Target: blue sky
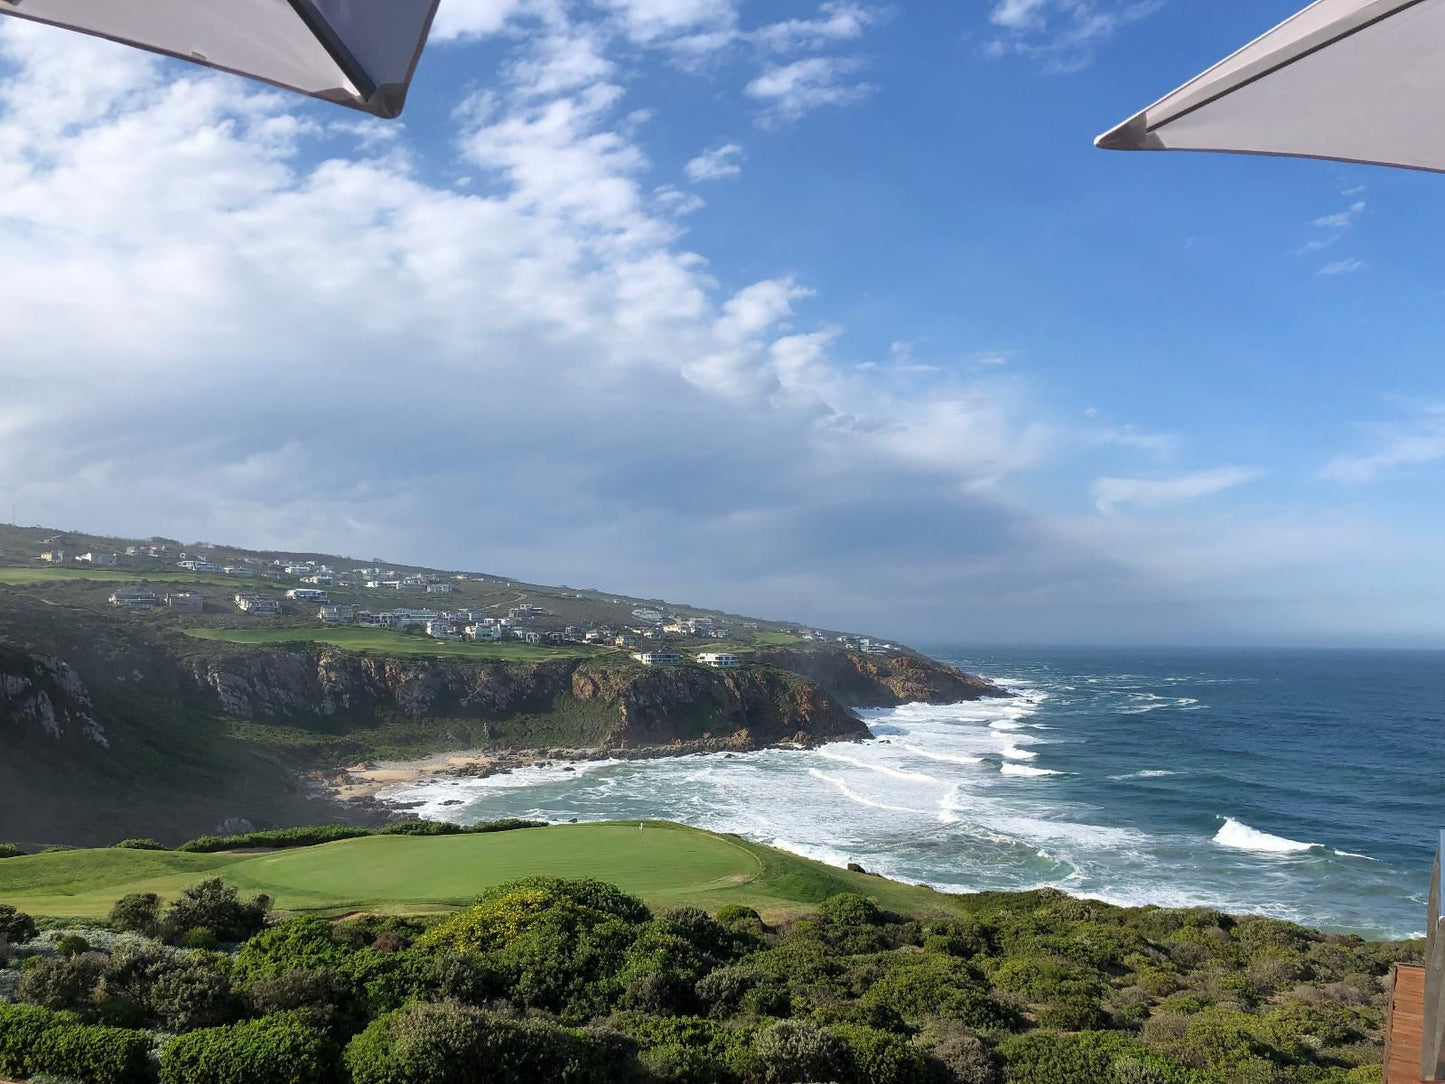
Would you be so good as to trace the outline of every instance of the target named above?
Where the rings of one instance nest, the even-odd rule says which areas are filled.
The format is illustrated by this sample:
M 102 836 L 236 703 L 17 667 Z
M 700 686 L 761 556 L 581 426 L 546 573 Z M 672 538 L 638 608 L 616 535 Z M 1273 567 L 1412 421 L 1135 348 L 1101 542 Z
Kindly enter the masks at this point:
M 953 4 L 749 3 L 738 0 L 446 0 L 401 124 L 380 122 L 44 27 L 0 25 L 0 260 L 13 269 L 0 334 L 0 494 L 27 523 L 391 557 L 636 592 L 920 640 L 1445 645 L 1439 498 L 1445 462 L 1445 391 L 1441 385 L 1440 177 L 1305 161 L 1096 152 L 1091 138 L 1291 13 L 1292 3 L 1009 0 Z

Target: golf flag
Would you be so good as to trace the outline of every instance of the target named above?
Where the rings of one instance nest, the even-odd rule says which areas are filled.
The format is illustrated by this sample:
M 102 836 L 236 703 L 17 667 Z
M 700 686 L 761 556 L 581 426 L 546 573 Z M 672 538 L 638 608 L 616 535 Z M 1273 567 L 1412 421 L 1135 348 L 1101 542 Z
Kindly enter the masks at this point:
M 81 32 L 254 79 L 385 118 L 398 117 L 440 0 L 0 0 L 0 15 L 10 15 Z

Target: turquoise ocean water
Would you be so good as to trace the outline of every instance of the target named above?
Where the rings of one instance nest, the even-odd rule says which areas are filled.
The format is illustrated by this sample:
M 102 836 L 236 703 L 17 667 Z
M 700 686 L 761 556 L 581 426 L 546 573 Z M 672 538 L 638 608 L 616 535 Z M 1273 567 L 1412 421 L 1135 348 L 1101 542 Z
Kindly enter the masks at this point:
M 874 740 L 807 751 L 785 751 L 526 769 L 484 780 L 434 782 L 393 792 L 390 797 L 421 802 L 424 816 L 468 822 L 516 815 L 557 820 L 656 817 L 734 833 L 837 864 L 856 861 L 875 871 L 952 890 L 1051 886 L 1120 903 L 1207 906 L 1266 914 L 1369 936 L 1408 936 L 1424 929 L 1430 862 L 1445 816 L 1445 652 L 989 649 L 932 646 L 928 653 L 1013 689 L 1014 699 L 945 706 L 914 705 L 864 712 Z

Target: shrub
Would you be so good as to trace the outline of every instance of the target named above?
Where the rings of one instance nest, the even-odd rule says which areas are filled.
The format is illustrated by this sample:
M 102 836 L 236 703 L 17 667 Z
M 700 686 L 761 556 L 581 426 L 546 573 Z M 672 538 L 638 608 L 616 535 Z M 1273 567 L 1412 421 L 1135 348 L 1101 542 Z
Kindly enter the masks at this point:
M 846 1045 L 851 1079 L 869 1084 L 935 1084 L 936 1067 L 923 1051 L 903 1038 L 890 1032 L 855 1024 L 835 1025 L 830 1031 Z
M 1097 1031 L 1069 1034 L 1039 1031 L 1008 1038 L 998 1046 L 1005 1065 L 1004 1080 L 1008 1084 L 1120 1084 L 1147 1081 L 1151 1084 L 1196 1084 L 1197 1076 L 1153 1053 L 1140 1042 L 1115 1032 Z M 1153 1077 L 1139 1077 L 1140 1070 L 1149 1070 Z
M 437 1004 L 419 1002 L 377 1019 L 347 1046 L 343 1060 L 353 1084 L 532 1084 L 555 1081 L 571 1084 L 605 1084 L 616 1079 L 616 1065 L 607 1045 L 589 1036 L 538 1019 L 516 1020 L 450 1002 Z
M 158 851 L 167 849 L 156 840 L 147 838 L 131 838 L 119 841 L 111 845 L 114 848 Z
M 930 1053 L 952 1084 L 999 1084 L 999 1071 L 996 1061 L 986 1044 L 969 1029 L 952 1021 L 935 1020 L 928 1022 L 915 1038 L 916 1042 Z
M 88 940 L 80 934 L 70 933 L 62 936 L 56 943 L 57 952 L 63 957 L 74 957 L 90 951 L 91 946 Z
M 716 921 L 736 933 L 750 934 L 761 937 L 768 929 L 756 909 L 740 905 L 734 904 L 721 907 L 715 915 Z
M 747 1084 L 795 1084 L 799 1082 L 839 1080 L 847 1076 L 850 1068 L 849 1051 L 844 1042 L 825 1028 L 807 1021 L 778 1021 L 758 1032 L 749 1051 L 736 1060 Z
M 240 900 L 236 889 L 219 878 L 211 878 L 188 888 L 173 902 L 166 913 L 165 926 L 174 936 L 199 928 L 211 930 L 219 941 L 243 942 L 264 928 L 270 903 L 269 897 L 261 895 L 246 903 Z
M 873 982 L 862 998 L 863 1003 L 885 1006 L 905 1020 L 916 1020 L 926 1017 L 942 1017 L 980 1029 L 1013 1029 L 1019 1026 L 1020 1016 L 1015 1010 L 992 997 L 967 964 L 952 957 L 932 953 L 896 959 L 886 973 Z
M 21 849 L 16 845 L 8 843 L 0 843 L 0 859 L 10 858 L 23 856 L 26 852 Z
M 123 932 L 133 932 L 148 937 L 156 936 L 161 931 L 160 910 L 160 897 L 154 893 L 136 893 L 124 896 L 115 903 L 109 915 L 109 921 L 114 928 Z
M 851 893 L 840 893 L 827 898 L 819 906 L 819 913 L 825 918 L 840 926 L 876 926 L 882 924 L 884 920 L 883 913 L 873 901 L 863 896 Z
M 688 993 L 677 984 L 697 976 L 688 944 L 654 927 L 649 931 L 663 942 L 652 946 L 658 955 L 650 960 L 626 956 L 650 916 L 644 904 L 611 886 L 594 881 L 567 881 L 555 878 L 528 878 L 502 885 L 485 894 L 478 905 L 431 928 L 416 943 L 421 951 L 444 947 L 483 954 L 488 965 L 501 975 L 509 997 L 523 1006 L 548 1010 L 580 1023 L 612 1005 L 625 984 L 619 975 L 625 964 L 633 967 L 626 980 L 656 976 L 659 981 L 638 982 L 634 998 L 672 998 Z
M 191 949 L 205 951 L 214 951 L 219 944 L 219 940 L 214 930 L 205 926 L 196 926 L 188 929 L 178 935 L 175 939 L 180 946 Z
M 294 969 L 289 971 L 267 974 L 255 980 L 245 992 L 255 1012 L 263 1016 L 294 1012 L 302 1014 L 307 1022 L 319 1027 L 329 1027 L 337 1014 L 346 994 L 339 986 L 336 976 L 325 970 Z
M 142 990 L 142 1004 L 169 1031 L 186 1031 L 217 1026 L 227 1022 L 235 1015 L 236 1003 L 227 977 L 204 965 L 190 964 L 159 969 Z
M 161 1052 L 159 1084 L 323 1084 L 334 1078 L 334 1049 L 327 1034 L 294 1015 L 278 1015 L 238 1024 L 195 1031 L 172 1040 Z
M 14 944 L 26 942 L 34 938 L 37 932 L 35 922 L 29 915 L 19 911 L 13 906 L 0 903 L 0 937 Z
M 149 1041 L 143 1034 L 114 1028 L 76 1024 L 73 1017 L 36 1006 L 0 1004 L 0 1073 L 21 1078 L 47 1073 L 83 1079 L 88 1084 L 139 1084 L 147 1079 Z
M 446 952 L 431 958 L 427 985 L 445 998 L 467 1004 L 480 1006 L 504 993 L 504 980 L 478 953 Z
M 17 991 L 19 1001 L 53 1010 L 74 1009 L 89 1009 L 93 1007 L 95 989 L 104 969 L 104 958 L 93 953 L 68 957 L 52 958 L 32 957 L 23 969 Z

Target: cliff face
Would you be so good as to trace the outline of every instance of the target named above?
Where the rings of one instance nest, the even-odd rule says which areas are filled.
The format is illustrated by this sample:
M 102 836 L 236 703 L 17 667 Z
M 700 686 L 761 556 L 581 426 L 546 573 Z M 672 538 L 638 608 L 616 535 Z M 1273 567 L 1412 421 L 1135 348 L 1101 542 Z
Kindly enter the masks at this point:
M 854 708 L 888 707 L 917 702 L 938 704 L 953 703 L 1011 695 L 1005 690 L 956 668 L 930 659 L 912 655 L 888 656 L 827 648 L 821 649 L 774 648 L 756 653 L 758 661 L 801 675 L 815 682 L 838 702 Z
M 693 667 L 647 669 L 620 662 L 554 660 L 523 664 L 478 661 L 374 658 L 325 649 L 317 652 L 266 650 L 195 659 L 191 666 L 191 679 L 213 709 L 230 717 L 289 723 L 301 718 L 340 717 L 363 724 L 384 718 L 473 719 L 488 724 L 487 735 L 494 744 L 516 748 L 564 742 L 579 747 L 618 748 L 661 747 L 682 741 L 714 740 L 733 748 L 750 748 L 787 741 L 802 744 L 867 737 L 866 727 L 813 681 L 769 670 L 716 671 Z M 516 717 L 569 717 L 572 727 L 548 727 L 531 742 Z

